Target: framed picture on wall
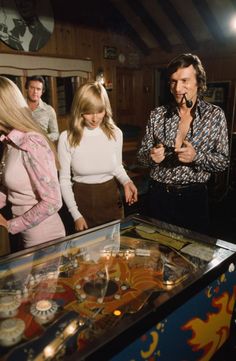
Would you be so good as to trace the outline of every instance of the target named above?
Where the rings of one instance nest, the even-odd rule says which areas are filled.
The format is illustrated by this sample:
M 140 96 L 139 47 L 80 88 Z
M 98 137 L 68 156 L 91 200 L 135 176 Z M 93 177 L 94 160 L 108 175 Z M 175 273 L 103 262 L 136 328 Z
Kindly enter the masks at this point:
M 223 109 L 225 113 L 227 113 L 230 85 L 230 81 L 223 81 L 219 82 L 211 82 L 207 83 L 207 90 L 204 96 L 204 99 L 209 102 L 215 104 L 219 106 Z
M 117 59 L 118 54 L 117 53 L 117 48 L 115 47 L 108 46 L 104 46 L 104 58 L 107 59 Z

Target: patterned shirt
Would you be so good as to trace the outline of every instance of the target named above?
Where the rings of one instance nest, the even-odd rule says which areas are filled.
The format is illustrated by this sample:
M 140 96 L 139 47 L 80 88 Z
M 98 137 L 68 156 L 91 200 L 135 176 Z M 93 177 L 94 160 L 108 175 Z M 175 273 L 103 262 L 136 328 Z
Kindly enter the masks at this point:
M 43 102 L 40 98 L 38 107 L 34 110 L 32 111 L 32 115 L 33 117 L 39 124 L 44 130 L 52 141 L 56 141 L 59 137 L 59 133 L 57 119 L 55 111 L 51 106 L 44 102 Z
M 196 151 L 196 155 L 193 161 L 189 164 L 181 163 L 174 152 L 175 141 L 180 119 L 177 109 L 170 106 L 161 106 L 152 111 L 146 129 L 146 133 L 143 139 L 137 156 L 140 163 L 145 166 L 150 168 L 150 177 L 156 181 L 168 184 L 174 184 L 205 183 L 209 179 L 212 172 L 218 172 L 223 171 L 227 168 L 229 161 L 228 133 L 226 120 L 223 110 L 217 106 L 198 99 L 196 105 L 192 123 L 185 139 L 190 142 Z M 159 164 L 155 163 L 150 156 L 150 149 L 160 143 L 164 144 L 165 150 L 165 159 Z

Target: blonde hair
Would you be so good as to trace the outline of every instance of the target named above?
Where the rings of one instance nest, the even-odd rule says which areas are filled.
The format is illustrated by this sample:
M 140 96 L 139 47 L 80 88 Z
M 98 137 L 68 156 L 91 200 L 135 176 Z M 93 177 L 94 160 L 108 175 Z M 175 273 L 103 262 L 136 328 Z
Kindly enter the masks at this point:
M 106 91 L 104 87 L 99 83 L 95 81 L 90 81 L 81 85 L 76 91 L 73 99 L 69 124 L 68 139 L 70 146 L 74 147 L 79 145 L 82 138 L 85 125 L 83 114 L 99 113 L 105 111 L 105 115 L 101 124 L 101 128 L 108 138 L 108 139 L 115 138 L 115 124 L 112 118 L 112 111 L 109 99 Z
M 22 94 L 16 84 L 6 77 L 0 76 L 0 124 L 10 131 L 14 129 L 27 133 L 28 132 L 35 132 L 41 134 L 45 138 L 53 152 L 55 157 L 55 162 L 58 169 L 59 167 L 59 163 L 55 147 L 54 145 L 47 136 L 46 132 L 36 123 L 32 117 L 31 112 Z

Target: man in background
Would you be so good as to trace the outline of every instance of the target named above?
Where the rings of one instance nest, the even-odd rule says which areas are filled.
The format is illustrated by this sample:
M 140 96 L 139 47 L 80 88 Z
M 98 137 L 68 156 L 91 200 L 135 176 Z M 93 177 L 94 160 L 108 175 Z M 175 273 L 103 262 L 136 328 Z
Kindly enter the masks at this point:
M 227 167 L 229 162 L 228 135 L 227 125 L 224 112 L 220 107 L 204 101 L 203 96 L 206 89 L 206 75 L 200 59 L 194 54 L 181 54 L 172 60 L 167 67 L 167 73 L 173 101 L 166 105 L 160 106 L 152 111 L 146 129 L 146 133 L 142 141 L 141 147 L 138 152 L 138 158 L 139 162 L 150 168 L 150 185 L 147 201 L 147 215 L 157 219 L 202 233 L 209 233 L 208 198 L 207 183 L 212 173 L 224 171 Z
M 59 136 L 58 124 L 55 109 L 54 111 L 53 107 L 42 101 L 41 97 L 45 89 L 45 82 L 43 76 L 32 76 L 26 79 L 25 88 L 27 92 L 27 101 L 28 105 L 32 111 L 33 118 L 38 122 L 48 135 L 49 138 L 53 141 L 57 141 Z

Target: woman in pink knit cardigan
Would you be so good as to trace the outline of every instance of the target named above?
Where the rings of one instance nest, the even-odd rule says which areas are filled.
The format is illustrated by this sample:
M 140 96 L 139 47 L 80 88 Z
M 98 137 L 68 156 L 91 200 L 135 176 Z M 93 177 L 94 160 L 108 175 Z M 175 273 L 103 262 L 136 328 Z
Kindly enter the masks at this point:
M 1 134 L 0 141 L 4 142 L 5 147 L 4 158 L 3 185 L 6 191 L 0 191 L 0 208 L 4 207 L 7 201 L 12 205 L 12 210 L 13 218 L 7 220 L 0 214 L 0 224 L 6 227 L 11 234 L 21 233 L 23 242 L 25 248 L 29 247 L 64 236 L 65 232 L 64 226 L 58 212 L 62 205 L 62 202 L 57 172 L 59 165 L 55 149 L 53 145 L 44 132 L 34 121 L 24 98 L 17 86 L 10 79 L 0 76 L 0 132 Z

